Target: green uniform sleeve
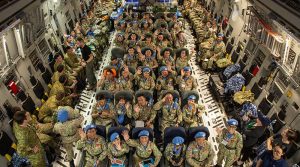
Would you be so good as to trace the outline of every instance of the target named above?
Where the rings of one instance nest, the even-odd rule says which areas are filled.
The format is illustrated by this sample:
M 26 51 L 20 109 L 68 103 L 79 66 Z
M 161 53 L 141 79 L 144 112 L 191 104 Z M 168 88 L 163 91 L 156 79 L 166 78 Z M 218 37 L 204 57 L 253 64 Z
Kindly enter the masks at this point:
M 155 161 L 153 165 L 156 166 L 159 164 L 162 154 L 154 143 L 150 143 L 152 144 L 152 147 L 153 153 L 155 157 Z
M 193 120 L 187 117 L 187 112 L 189 112 L 186 107 L 185 109 L 184 107 L 182 115 L 184 122 L 188 123 L 189 124 L 193 123 Z
M 238 142 L 236 146 L 236 156 L 239 157 L 240 157 L 241 151 L 243 147 L 243 139 L 241 134 L 237 132 L 238 134 Z
M 181 123 L 183 118 L 182 113 L 180 109 L 180 106 L 177 110 L 177 123 Z
M 170 162 L 172 155 L 172 145 L 173 144 L 169 143 L 166 148 L 164 152 L 164 155 L 168 162 L 169 160 Z
M 129 151 L 129 147 L 126 143 L 122 143 L 122 149 L 120 150 L 114 151 L 113 152 L 110 148 L 109 151 L 108 155 L 111 160 L 113 157 L 119 157 L 123 155 L 128 153 Z M 113 146 L 110 142 L 110 147 L 114 147 Z
M 151 113 L 150 117 L 149 122 L 153 122 L 156 116 L 157 112 L 157 111 L 152 109 L 151 112 Z
M 163 105 L 163 100 L 160 100 L 160 101 L 156 103 L 153 107 L 154 111 L 155 109 L 156 111 L 161 109 Z
M 104 140 L 99 140 L 99 141 L 101 145 L 102 151 L 100 155 L 99 156 L 98 160 L 101 161 L 102 161 L 106 158 L 107 154 L 107 148 L 106 144 Z
M 193 155 L 192 151 L 194 146 L 193 147 L 193 143 L 191 143 L 191 145 L 190 143 L 186 152 L 186 159 L 189 165 L 193 167 L 199 167 L 200 165 L 197 161 L 193 159 Z
M 86 139 L 81 139 L 77 141 L 76 146 L 78 150 L 79 148 L 79 150 L 85 147 L 86 143 Z
M 126 109 L 126 113 L 127 117 L 131 119 L 133 116 L 133 111 L 131 103 L 129 107 L 127 111 Z
M 209 144 L 210 149 L 207 161 L 206 166 L 206 167 L 210 167 L 212 165 L 214 156 L 215 156 L 215 154 L 213 150 L 213 147 Z
M 125 141 L 128 146 L 133 147 L 138 147 L 139 146 L 139 142 L 135 141 L 137 140 L 130 139 L 126 141 Z

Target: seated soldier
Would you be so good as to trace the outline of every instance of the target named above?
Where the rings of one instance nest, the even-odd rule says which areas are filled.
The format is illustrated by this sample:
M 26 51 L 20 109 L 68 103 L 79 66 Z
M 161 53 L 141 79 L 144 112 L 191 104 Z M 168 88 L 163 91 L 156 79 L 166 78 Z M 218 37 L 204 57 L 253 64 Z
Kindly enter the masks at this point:
M 153 125 L 156 115 L 157 112 L 156 111 L 152 109 L 152 105 L 147 100 L 145 96 L 141 95 L 137 97 L 137 104 L 134 105 L 133 109 L 132 116 L 134 119 L 134 121 L 143 121 L 145 127 L 152 128 L 153 128 Z
M 168 28 L 167 24 L 163 23 L 161 23 L 159 27 L 158 26 L 154 33 L 154 35 L 155 37 L 159 35 L 160 34 L 165 34 L 165 37 L 169 39 L 171 38 L 171 35 L 168 29 Z
M 166 36 L 165 38 L 165 34 L 161 33 L 159 33 L 156 38 L 155 43 L 157 47 L 162 48 L 170 47 L 172 46 L 172 42 L 170 41 L 169 40 Z
M 103 74 L 99 82 L 98 82 L 97 86 L 99 90 L 108 90 L 113 92 L 117 90 L 117 79 L 115 78 L 116 76 L 116 72 L 112 71 L 112 69 L 107 69 Z
M 166 166 L 169 167 L 184 167 L 185 156 L 186 150 L 186 145 L 184 144 L 184 140 L 182 137 L 178 136 L 173 138 L 172 143 L 168 143 L 167 147 L 165 149 L 164 154 L 166 161 Z
M 115 116 L 116 116 L 113 104 L 114 103 L 110 102 L 110 99 L 106 99 L 104 95 L 96 95 L 97 103 L 93 106 L 92 113 L 93 122 L 97 125 L 107 126 L 108 127 L 112 126 L 115 120 Z
M 169 127 L 174 126 L 178 127 L 182 121 L 182 114 L 180 108 L 180 106 L 178 100 L 180 99 L 177 99 L 173 100 L 173 96 L 171 93 L 167 93 L 163 98 L 163 99 L 157 102 L 153 107 L 154 110 L 158 111 L 160 110 L 162 114 L 161 126 L 160 130 L 162 131 L 160 132 L 164 132 L 165 128 Z
M 168 69 L 168 67 L 166 66 L 162 66 L 159 71 L 161 74 L 157 79 L 156 85 L 156 89 L 159 95 L 161 91 L 166 90 L 174 90 L 174 89 L 176 82 L 175 75 L 177 74 L 172 69 Z
M 187 149 L 186 156 L 187 163 L 192 167 L 207 167 L 211 166 L 213 162 L 214 154 L 213 148 L 210 143 L 206 140 L 206 134 L 207 133 L 199 131 L 201 132 L 197 132 L 194 137 L 196 141 L 192 141 L 189 145 Z
M 179 87 L 179 91 L 182 92 L 189 90 L 193 90 L 196 89 L 196 83 L 195 79 L 191 76 L 191 68 L 187 66 L 182 69 L 181 70 L 181 74 L 177 79 L 177 83 Z
M 176 67 L 176 71 L 179 72 L 180 72 L 180 70 L 189 65 L 188 62 L 190 59 L 189 53 L 187 49 L 183 48 L 180 48 L 178 52 L 177 50 L 176 61 L 175 65 Z
M 58 122 L 54 124 L 53 132 L 59 134 L 61 137 L 62 143 L 64 148 L 65 148 L 67 155 L 67 160 L 70 164 L 70 167 L 75 167 L 74 161 L 73 142 L 77 142 L 80 138 L 78 131 L 78 127 L 79 129 L 81 126 L 82 121 L 84 120 L 83 116 L 80 115 L 78 111 L 72 115 L 76 115 L 76 117 L 72 118 L 70 117 L 68 112 L 66 109 L 62 108 L 58 110 L 57 119 Z M 75 111 L 77 110 L 72 110 Z
M 111 59 L 110 66 L 116 67 L 114 68 L 118 71 L 122 68 L 123 64 L 122 60 L 119 58 L 115 56 L 112 56 Z
M 126 49 L 128 49 L 128 47 L 134 47 L 135 48 L 136 47 L 138 43 L 139 37 L 135 32 L 131 33 L 130 33 L 127 40 L 125 41 L 126 45 Z
M 64 57 L 64 59 L 67 65 L 71 68 L 77 73 L 79 73 L 83 68 L 84 67 L 80 64 L 82 64 L 80 60 L 75 53 L 73 48 L 68 46 L 67 48 L 66 46 L 66 51 L 67 51 Z
M 80 140 L 77 141 L 76 145 L 77 149 L 84 151 L 86 151 L 85 158 L 85 162 L 84 166 L 87 167 L 95 167 L 93 166 L 102 167 L 106 167 L 106 163 L 105 162 L 107 155 L 107 148 L 105 140 L 102 136 L 98 136 L 96 133 L 96 125 L 90 124 L 85 127 L 85 132 L 81 129 L 79 130 Z
M 115 23 L 116 30 L 121 33 L 125 33 L 127 28 L 127 24 L 126 21 L 121 19 L 121 20 L 118 21 L 116 25 Z
M 190 95 L 188 98 L 188 102 L 183 108 L 183 117 L 184 127 L 187 129 L 193 127 L 197 127 L 204 123 L 203 122 L 202 115 L 204 111 L 205 113 L 205 107 L 202 105 L 195 102 L 196 98 L 196 96 L 194 95 Z
M 129 67 L 134 67 L 132 68 L 136 69 L 138 65 L 138 55 L 136 53 L 136 49 L 135 51 L 134 47 L 128 47 L 127 54 L 125 54 L 124 59 L 124 65 L 128 66 Z
M 143 36 L 141 37 L 145 39 L 140 40 L 137 47 L 143 48 L 147 47 L 148 48 L 153 49 L 151 50 L 156 50 L 156 46 L 153 40 L 153 36 L 152 33 L 147 33 Z M 137 48 L 137 50 L 141 50 L 138 48 Z
M 157 56 L 159 64 L 163 66 L 167 66 L 170 69 L 175 72 L 175 61 L 173 57 L 173 50 L 170 48 L 165 48 L 161 50 L 159 49 L 161 48 L 158 48 L 158 52 Z
M 139 48 L 137 48 L 137 50 L 139 57 L 138 59 L 139 63 L 138 61 L 138 66 L 145 66 L 150 67 L 154 72 L 158 66 L 157 60 L 156 59 L 154 55 L 153 57 L 154 51 L 150 48 L 143 48 L 142 50 Z
M 186 39 L 183 31 L 179 31 L 178 34 L 177 32 L 174 40 L 175 42 L 174 41 L 175 48 L 179 49 L 180 48 L 184 48 L 187 44 L 187 39 Z
M 140 68 L 139 67 L 135 75 L 134 76 L 136 82 L 139 89 L 140 90 L 154 90 L 155 86 L 155 83 L 153 77 L 150 76 L 151 69 L 147 67 L 143 68 L 143 70 Z
M 152 33 L 153 28 L 153 24 L 148 22 L 149 21 L 144 20 L 141 22 L 141 26 L 140 24 L 142 35 L 144 35 L 148 33 Z
M 126 29 L 126 33 L 128 34 L 133 33 L 138 34 L 136 35 L 141 36 L 142 33 L 140 28 L 139 27 L 139 22 L 135 20 L 131 22 L 131 26 Z
M 149 140 L 149 131 L 145 130 L 143 130 L 138 133 L 139 140 L 134 140 L 129 138 L 128 131 L 123 131 L 122 134 L 126 143 L 131 147 L 135 147 L 137 149 L 136 150 L 133 156 L 134 166 L 135 167 L 139 167 L 145 165 L 147 165 L 151 167 L 157 167 L 160 161 L 162 155 L 161 153 L 155 144 L 155 143 Z M 154 155 L 154 159 L 152 155 L 152 153 Z
M 71 98 L 78 96 L 75 94 L 71 92 L 74 92 L 76 82 L 74 82 L 74 84 L 70 86 L 67 86 L 67 82 L 68 83 L 66 75 L 61 75 L 59 79 L 59 81 L 58 81 L 53 84 L 51 89 L 49 93 L 49 96 L 53 96 L 59 94 L 57 93 L 61 92 L 65 94 L 66 101 L 67 99 L 66 103 L 69 105 L 73 105 L 72 104 L 73 99 Z
M 126 49 L 125 38 L 123 33 L 118 33 L 116 36 L 115 41 L 114 39 L 114 44 L 118 47 L 124 49 Z
M 126 126 L 127 128 L 131 128 L 130 127 L 132 116 L 132 106 L 129 101 L 126 101 L 126 98 L 124 96 L 120 96 L 122 97 L 119 97 L 119 101 L 117 101 L 117 103 L 115 107 L 117 124 L 120 126 Z
M 123 165 L 124 167 L 128 165 L 128 162 L 127 155 L 129 152 L 129 147 L 125 142 L 121 141 L 119 134 L 116 132 L 115 132 L 111 134 L 110 139 L 110 143 L 108 143 L 108 157 L 110 161 L 110 165 L 116 165 L 120 166 Z
M 128 68 L 129 67 L 123 67 L 120 72 L 121 76 L 118 78 L 118 82 L 117 87 L 118 85 L 118 90 L 126 90 L 133 91 L 133 82 L 134 78 L 133 74 L 131 74 Z

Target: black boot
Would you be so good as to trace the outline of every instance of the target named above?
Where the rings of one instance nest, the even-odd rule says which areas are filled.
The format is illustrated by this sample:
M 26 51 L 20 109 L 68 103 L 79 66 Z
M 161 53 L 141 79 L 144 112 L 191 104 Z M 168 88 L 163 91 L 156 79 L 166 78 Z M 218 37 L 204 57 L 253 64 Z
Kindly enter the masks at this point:
M 75 167 L 74 160 L 70 160 L 72 161 L 69 161 L 70 167 Z

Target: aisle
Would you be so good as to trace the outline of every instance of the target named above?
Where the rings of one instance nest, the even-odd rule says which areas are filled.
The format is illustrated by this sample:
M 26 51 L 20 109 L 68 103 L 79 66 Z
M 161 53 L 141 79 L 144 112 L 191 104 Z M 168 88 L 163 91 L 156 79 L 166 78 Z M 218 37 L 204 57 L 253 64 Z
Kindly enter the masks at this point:
M 226 119 L 227 119 L 223 109 L 222 108 L 214 98 L 209 89 L 209 78 L 210 74 L 207 73 L 203 70 L 197 65 L 196 64 L 196 53 L 192 52 L 196 46 L 195 43 L 196 40 L 192 34 L 191 28 L 187 22 L 184 24 L 186 25 L 185 30 L 186 37 L 188 41 L 187 47 L 192 55 L 190 60 L 189 63 L 192 69 L 192 75 L 196 80 L 197 86 L 197 93 L 198 91 L 200 97 L 198 102 L 204 104 L 206 108 L 206 112 L 204 113 L 202 117 L 204 122 L 204 126 L 208 127 L 210 134 L 209 140 L 212 145 L 213 145 L 215 153 L 217 154 L 218 150 L 218 145 L 216 139 L 217 134 L 215 130 L 215 128 L 219 127 L 220 128 L 224 128 L 225 126 Z M 216 155 L 214 161 L 216 164 L 217 157 Z

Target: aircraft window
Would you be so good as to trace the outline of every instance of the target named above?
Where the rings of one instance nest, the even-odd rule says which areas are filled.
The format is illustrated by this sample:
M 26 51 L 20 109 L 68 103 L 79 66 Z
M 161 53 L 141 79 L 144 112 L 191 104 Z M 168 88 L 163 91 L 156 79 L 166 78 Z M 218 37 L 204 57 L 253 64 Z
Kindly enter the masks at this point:
M 42 39 L 38 45 L 39 48 L 41 53 L 42 53 L 43 56 L 47 55 L 48 53 L 49 55 L 50 50 L 49 52 L 49 48 L 45 39 L 43 39 L 43 41 Z

